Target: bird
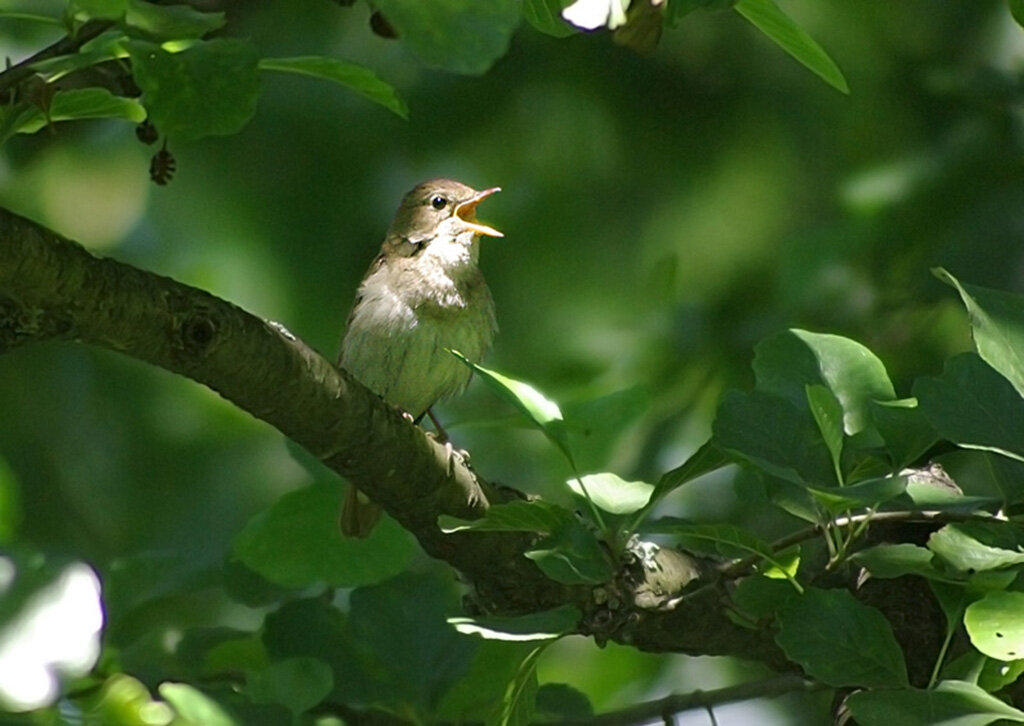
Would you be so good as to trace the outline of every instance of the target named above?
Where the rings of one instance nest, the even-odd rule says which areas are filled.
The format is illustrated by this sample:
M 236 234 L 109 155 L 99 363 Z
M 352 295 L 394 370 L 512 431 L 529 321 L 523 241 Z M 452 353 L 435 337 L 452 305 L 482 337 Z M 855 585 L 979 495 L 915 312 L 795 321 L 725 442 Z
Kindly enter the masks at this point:
M 402 198 L 378 254 L 359 285 L 342 341 L 339 365 L 369 389 L 417 421 L 429 414 L 441 438 L 448 438 L 429 409 L 436 403 L 463 391 L 470 379 L 472 370 L 450 352 L 457 351 L 474 363 L 481 361 L 497 330 L 494 301 L 478 264 L 480 237 L 503 237 L 501 232 L 476 220 L 476 206 L 501 188 L 493 187 L 479 191 L 452 179 L 432 179 L 418 184 Z M 382 509 L 350 485 L 342 509 L 341 530 L 347 537 L 367 537 L 379 518 Z

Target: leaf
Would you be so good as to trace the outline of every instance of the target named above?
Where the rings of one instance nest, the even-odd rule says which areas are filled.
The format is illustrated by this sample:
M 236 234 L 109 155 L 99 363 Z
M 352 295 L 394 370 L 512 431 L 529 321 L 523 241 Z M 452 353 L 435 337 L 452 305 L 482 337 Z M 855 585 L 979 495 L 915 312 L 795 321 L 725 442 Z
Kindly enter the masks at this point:
M 832 480 L 834 475 L 828 451 L 819 435 L 812 417 L 806 409 L 799 409 L 783 397 L 756 390 L 749 393 L 730 391 L 723 398 L 713 424 L 714 442 L 720 448 L 774 476 L 800 484 L 814 483 L 819 485 Z
M 836 335 L 815 333 L 798 329 L 792 329 L 765 339 L 756 346 L 753 366 L 757 380 L 756 389 L 784 397 L 800 409 L 807 404 L 807 385 L 819 384 L 829 389 L 843 408 L 843 431 L 851 436 L 866 430 L 871 423 L 870 406 L 874 402 L 895 399 L 894 389 L 883 364 L 869 349 L 853 340 Z
M 547 577 L 565 584 L 599 584 L 607 581 L 612 576 L 612 569 L 604 549 L 593 532 L 576 519 L 572 519 L 535 544 L 534 548 L 526 552 L 525 556 L 534 561 Z
M 691 481 L 710 472 L 726 466 L 730 461 L 712 439 L 708 440 L 681 465 L 665 473 L 656 484 L 651 500 L 653 502 L 660 501 L 665 495 Z
M 844 479 L 840 463 L 843 445 L 843 410 L 838 400 L 829 388 L 819 384 L 810 384 L 805 387 L 808 405 L 830 455 L 838 484 L 843 485 Z
M 869 688 L 890 688 L 894 686 L 906 686 L 908 682 L 905 661 L 888 622 L 879 611 L 858 601 L 847 590 L 826 590 L 808 588 L 801 596 L 792 600 L 778 615 L 780 630 L 775 640 L 790 659 L 800 664 L 809 675 L 835 687 L 858 686 Z
M 284 705 L 295 717 L 308 710 L 323 700 L 333 690 L 333 673 L 328 664 L 318 658 L 304 657 L 296 657 L 274 662 L 263 670 L 250 674 L 246 682 L 246 692 L 255 703 Z
M 564 418 L 568 444 L 579 470 L 600 470 L 608 468 L 615 455 L 616 446 L 622 438 L 625 431 L 650 410 L 650 396 L 643 386 L 634 386 L 604 395 L 564 404 L 561 408 Z
M 883 439 L 886 447 L 892 457 L 894 469 L 899 470 L 913 463 L 938 441 L 939 437 L 920 408 L 916 398 L 888 401 L 872 401 L 869 405 L 872 420 Z
M 225 12 L 202 12 L 184 3 L 165 5 L 159 5 L 143 0 L 127 0 L 125 19 L 127 25 L 159 42 L 170 40 L 199 39 L 213 31 L 222 28 L 226 22 Z
M 845 94 L 849 93 L 848 85 L 841 71 L 823 49 L 802 29 L 770 0 L 740 0 L 735 5 L 735 10 L 794 58 L 839 91 Z
M 60 28 L 64 28 L 65 24 L 61 18 L 24 12 L 14 11 L 0 11 L 0 18 L 4 18 L 29 22 L 37 23 Z
M 104 88 L 93 87 L 58 92 L 54 94 L 49 110 L 49 119 L 53 122 L 94 118 L 121 118 L 138 124 L 146 118 L 146 111 L 138 101 L 114 95 Z M 15 133 L 33 133 L 46 126 L 47 120 L 41 110 L 33 106 L 33 112 L 20 117 Z
M 551 640 L 576 631 L 581 615 L 580 611 L 572 605 L 564 605 L 557 608 L 515 617 L 480 617 L 476 618 L 460 617 L 449 618 L 448 622 L 455 627 L 459 633 L 477 635 L 489 640 L 518 641 Z
M 594 715 L 593 708 L 587 696 L 570 685 L 563 683 L 544 683 L 538 690 L 536 696 L 536 712 L 544 717 L 543 721 L 563 721 L 570 720 L 579 721 L 592 719 Z
M 500 701 L 485 722 L 486 726 L 528 726 L 533 720 L 538 683 L 536 671 L 537 663 L 545 645 L 540 645 L 529 653 L 519 666 L 513 679 L 508 682 Z
M 340 485 L 332 482 L 313 485 L 284 495 L 268 509 L 253 518 L 235 538 L 233 548 L 235 555 L 248 567 L 272 582 L 287 587 L 298 588 L 321 584 L 350 587 L 378 582 L 402 572 L 416 548 L 397 525 L 385 518 L 367 539 L 344 538 L 339 535 L 338 519 L 341 503 Z
M 1012 16 L 1019 26 L 1024 27 L 1024 0 L 1008 0 L 1009 4 L 1009 8 Z
M 398 95 L 394 87 L 382 80 L 370 70 L 360 65 L 336 59 L 319 56 L 306 56 L 287 58 L 262 58 L 258 65 L 260 69 L 293 73 L 311 76 L 337 83 L 388 109 L 403 119 L 407 119 L 409 111 L 407 105 Z
M 906 689 L 882 689 L 871 691 L 861 691 L 851 694 L 846 701 L 857 722 L 863 726 L 959 726 L 983 726 L 1000 719 L 1024 722 L 1024 713 L 1012 707 L 973 684 L 960 681 L 943 681 L 932 690 Z
M 654 490 L 652 485 L 638 481 L 626 481 L 614 474 L 606 472 L 569 479 L 567 483 L 570 489 L 580 496 L 588 497 L 595 505 L 612 514 L 630 514 L 641 510 L 649 501 Z
M 177 714 L 185 723 L 206 726 L 240 726 L 219 703 L 199 690 L 188 684 L 182 683 L 165 682 L 158 685 L 157 690 L 161 697 L 171 704 Z
M 525 659 L 538 648 L 534 642 L 514 642 L 498 640 L 480 640 L 472 661 L 466 673 L 443 695 L 441 702 L 433 712 L 433 722 L 467 723 L 484 721 L 488 716 L 492 716 L 506 693 L 508 685 L 516 678 Z
M 850 486 L 829 489 L 808 487 L 810 494 L 833 515 L 848 510 L 874 506 L 894 499 L 903 493 L 907 486 L 907 477 L 898 476 L 867 480 Z
M 171 53 L 154 44 L 133 40 L 126 44 L 131 58 L 133 76 L 142 91 L 142 100 L 151 120 L 161 133 L 177 141 L 192 141 L 211 135 L 226 135 L 235 133 L 247 123 L 255 111 L 259 88 L 257 69 L 258 55 L 255 46 L 246 41 L 231 39 L 218 39 L 198 43 L 178 53 Z
M 737 584 L 731 595 L 732 601 L 738 609 L 748 616 L 757 619 L 762 619 L 772 617 L 789 602 L 800 595 L 798 591 L 784 581 L 762 575 L 756 575 L 742 578 Z
M 423 63 L 458 73 L 478 75 L 488 70 L 495 61 L 506 53 L 512 35 L 520 22 L 519 0 L 375 0 L 375 6 L 396 30 L 403 44 Z
M 989 592 L 983 597 L 967 606 L 964 616 L 964 623 L 971 641 L 976 648 L 987 656 L 1003 661 L 1012 661 L 1024 658 L 1024 592 L 1010 592 L 997 590 Z
M 127 5 L 127 0 L 71 0 L 68 5 L 68 11 L 71 16 L 83 21 L 88 19 L 107 20 L 117 20 L 123 18 Z
M 546 397 L 531 385 L 486 368 L 470 361 L 458 351 L 452 350 L 452 354 L 461 360 L 475 372 L 485 384 L 514 406 L 542 431 L 545 435 L 563 454 L 572 465 L 574 461 L 563 424 L 563 416 L 557 404 Z
M 992 451 L 1024 461 L 1024 401 L 1007 379 L 1003 377 L 974 353 L 964 353 L 947 360 L 941 377 L 919 379 L 914 386 L 914 393 L 931 424 L 941 436 L 965 447 Z
M 1020 395 L 1024 397 L 1024 298 L 1020 295 L 961 283 L 947 271 L 937 267 L 933 272 L 939 279 L 953 287 L 958 291 L 968 312 L 975 344 L 982 359 L 1011 382 Z
M 852 562 L 867 569 L 872 576 L 885 579 L 900 577 L 906 575 L 917 575 L 928 579 L 954 583 L 962 583 L 964 579 L 953 576 L 938 569 L 933 563 L 934 553 L 927 548 L 907 543 L 881 544 L 855 553 L 851 558 Z
M 564 38 L 576 34 L 577 30 L 561 17 L 562 8 L 572 0 L 524 0 L 522 11 L 527 22 L 537 30 L 553 37 Z
M 475 520 L 464 520 L 443 514 L 438 520 L 439 525 L 445 533 L 471 530 L 476 531 L 523 531 L 550 534 L 571 521 L 575 517 L 569 510 L 552 503 L 541 500 L 515 501 L 503 504 L 491 505 L 483 517 Z
M 928 548 L 956 569 L 965 572 L 970 573 L 996 569 L 1024 563 L 1024 553 L 1017 542 L 1008 542 L 1003 538 L 1009 530 L 1001 531 L 1001 527 L 991 527 L 964 523 L 947 525 L 931 535 L 928 540 Z M 1012 529 L 1014 525 L 1005 525 Z

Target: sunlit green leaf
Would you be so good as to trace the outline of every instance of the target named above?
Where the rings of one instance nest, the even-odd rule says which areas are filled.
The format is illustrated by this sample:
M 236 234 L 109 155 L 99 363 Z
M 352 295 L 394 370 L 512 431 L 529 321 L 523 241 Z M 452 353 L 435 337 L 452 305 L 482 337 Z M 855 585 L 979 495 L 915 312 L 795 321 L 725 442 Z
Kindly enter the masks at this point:
M 319 56 L 307 56 L 288 58 L 262 58 L 259 62 L 259 69 L 287 72 L 312 76 L 340 84 L 358 93 L 369 100 L 386 108 L 402 118 L 408 118 L 408 107 L 398 95 L 394 87 L 382 80 L 370 70 L 362 66 L 337 59 Z
M 49 108 L 49 120 L 55 122 L 95 118 L 118 118 L 137 123 L 145 119 L 146 111 L 137 100 L 112 95 L 106 88 L 92 87 L 55 92 Z M 20 133 L 33 133 L 46 126 L 47 121 L 41 110 L 33 107 L 32 112 L 23 116 L 16 131 Z
M 163 682 L 157 688 L 158 692 L 162 698 L 172 705 L 177 714 L 187 723 L 208 726 L 243 726 L 230 716 L 227 710 L 211 697 L 189 684 L 183 683 Z
M 992 525 L 963 523 L 947 525 L 930 536 L 928 542 L 928 548 L 953 567 L 963 572 L 977 572 L 996 569 L 1024 563 L 1024 552 L 1018 539 L 1012 536 L 1017 530 L 1011 525 Z
M 585 475 L 578 479 L 574 478 L 567 481 L 569 488 L 579 495 L 587 497 L 603 510 L 615 514 L 629 514 L 640 510 L 647 504 L 654 490 L 653 486 L 644 482 L 624 480 L 613 473 L 605 473 Z
M 102 20 L 115 20 L 124 17 L 127 5 L 127 0 L 70 0 L 67 11 L 77 18 L 83 20 L 93 19 Z
M 885 688 L 907 685 L 908 679 L 903 654 L 893 635 L 891 627 L 881 612 L 858 601 L 846 590 L 827 590 L 808 588 L 801 596 L 792 599 L 778 614 L 779 630 L 776 640 L 790 659 L 800 664 L 809 675 L 835 687 L 853 686 Z
M 850 92 L 845 78 L 839 68 L 818 43 L 776 6 L 772 0 L 739 0 L 734 7 L 739 13 L 790 55 L 835 88 L 845 94 Z
M 558 608 L 516 617 L 483 617 L 473 618 L 461 617 L 449 618 L 448 622 L 460 632 L 466 634 L 478 635 L 486 639 L 516 641 L 550 640 L 574 631 L 578 625 L 581 615 L 578 609 L 568 604 Z
M 226 19 L 225 12 L 201 12 L 185 3 L 160 5 L 144 0 L 125 0 L 127 5 L 125 19 L 129 26 L 159 42 L 170 40 L 197 39 L 224 26 Z

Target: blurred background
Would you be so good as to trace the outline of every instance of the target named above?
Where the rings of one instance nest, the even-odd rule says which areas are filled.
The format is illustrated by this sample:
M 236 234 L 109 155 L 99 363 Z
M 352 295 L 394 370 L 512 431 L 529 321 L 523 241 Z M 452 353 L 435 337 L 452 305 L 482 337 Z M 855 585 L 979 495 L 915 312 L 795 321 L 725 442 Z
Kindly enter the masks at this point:
M 734 12 L 690 14 L 647 56 L 617 47 L 604 32 L 553 40 L 523 25 L 505 56 L 483 77 L 460 77 L 419 65 L 401 45 L 370 33 L 367 7 L 304 2 L 228 3 L 229 34 L 252 39 L 266 56 L 329 55 L 366 65 L 397 88 L 412 110 L 406 122 L 336 85 L 267 73 L 256 117 L 239 135 L 170 147 L 179 162 L 174 181 L 161 189 L 148 180 L 149 149 L 126 124 L 90 122 L 12 140 L 0 153 L 0 203 L 104 254 L 207 290 L 286 327 L 333 361 L 356 286 L 375 254 L 401 194 L 426 177 L 445 176 L 505 190 L 481 206 L 480 216 L 507 236 L 483 241 L 481 264 L 495 297 L 501 329 L 487 365 L 534 384 L 571 412 L 600 411 L 583 457 L 587 469 L 652 481 L 702 444 L 723 390 L 750 385 L 753 346 L 788 326 L 847 335 L 872 348 L 886 364 L 901 396 L 916 377 L 940 372 L 944 357 L 967 347 L 967 330 L 958 300 L 928 271 L 939 264 L 973 284 L 1024 292 L 1024 162 L 1021 109 L 1024 36 L 1003 2 L 992 0 L 785 0 L 779 4 L 827 50 L 849 79 L 850 96 L 839 94 L 782 52 Z M 101 567 L 134 552 L 170 552 L 196 568 L 221 563 L 243 524 L 282 495 L 325 475 L 273 431 L 189 381 L 109 353 L 66 343 L 18 349 L 0 358 L 0 484 L 9 527 L 36 550 L 80 557 Z M 644 654 L 572 640 L 557 644 L 541 663 L 541 678 L 571 682 L 603 710 L 671 692 L 722 686 L 762 672 L 739 663 Z M 466 395 L 441 407 L 438 413 L 484 477 L 560 500 L 567 469 L 557 453 L 477 381 Z M 746 521 L 769 537 L 788 523 L 764 520 L 762 501 L 727 475 L 681 490 L 665 511 L 704 521 Z M 0 20 L 0 53 L 16 62 L 50 38 L 31 24 Z M 761 723 L 797 723 L 827 707 L 818 697 L 792 697 L 767 704 Z M 209 595 L 182 600 L 163 617 L 200 622 L 212 613 Z M 636 693 L 636 673 L 647 673 L 645 692 Z

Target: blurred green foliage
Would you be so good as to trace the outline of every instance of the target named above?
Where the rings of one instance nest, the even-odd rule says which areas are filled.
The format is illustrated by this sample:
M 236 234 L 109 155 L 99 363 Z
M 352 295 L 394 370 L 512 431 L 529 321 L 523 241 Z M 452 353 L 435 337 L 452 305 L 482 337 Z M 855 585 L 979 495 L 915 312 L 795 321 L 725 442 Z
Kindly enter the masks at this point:
M 734 13 L 690 13 L 646 57 L 613 45 L 602 32 L 556 40 L 523 25 L 487 75 L 466 78 L 422 65 L 405 47 L 369 32 L 367 7 L 340 8 L 331 2 L 230 4 L 231 35 L 250 38 L 267 58 L 321 54 L 361 63 L 395 86 L 410 109 L 409 122 L 332 85 L 289 74 L 265 74 L 256 115 L 237 135 L 170 144 L 179 168 L 172 183 L 159 189 L 146 179 L 147 151 L 122 122 L 86 122 L 11 140 L 0 155 L 0 203 L 100 252 L 198 286 L 284 325 L 329 357 L 335 357 L 348 306 L 402 193 L 420 179 L 441 175 L 504 189 L 482 211 L 507 237 L 483 242 L 482 265 L 496 300 L 501 330 L 487 364 L 532 382 L 570 408 L 630 388 L 646 392 L 646 406 L 622 410 L 623 434 L 586 455 L 588 466 L 651 482 L 703 443 L 724 390 L 751 387 L 755 343 L 791 326 L 850 336 L 881 357 L 901 398 L 919 375 L 940 375 L 945 358 L 969 347 L 967 320 L 956 297 L 928 272 L 941 264 L 962 280 L 996 289 L 1024 291 L 1024 132 L 1021 114 L 1024 39 L 1005 2 L 993 0 L 789 1 L 784 6 L 836 60 L 849 82 L 850 96 L 838 94 L 777 49 Z M 110 576 L 105 585 L 147 595 L 114 635 L 124 663 L 153 664 L 166 649 L 157 635 L 193 626 L 253 627 L 254 615 L 210 584 L 246 523 L 284 495 L 327 475 L 270 429 L 192 383 L 106 352 L 63 344 L 18 349 L 0 361 L 0 544 L 14 538 L 43 553 L 84 558 Z M 677 690 L 718 687 L 750 676 L 751 665 L 654 655 L 572 639 L 548 649 L 538 666 L 541 680 L 569 682 L 600 710 Z M 440 412 L 457 444 L 473 452 L 474 466 L 488 479 L 559 499 L 570 468 L 536 430 L 513 423 L 513 410 L 478 383 Z M 663 506 L 694 519 L 744 523 L 769 539 L 789 525 L 754 487 L 737 488 L 721 473 L 676 492 Z M 15 61 L 59 36 L 60 29 L 0 19 L 0 49 Z M 786 700 L 777 724 L 821 717 L 828 702 L 814 695 Z M 141 560 L 156 553 L 169 580 L 147 589 Z

